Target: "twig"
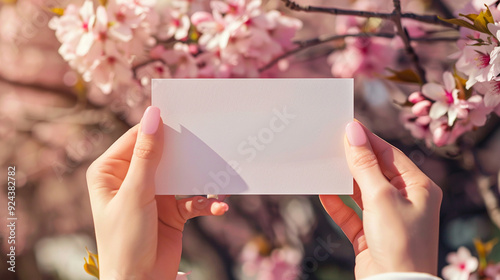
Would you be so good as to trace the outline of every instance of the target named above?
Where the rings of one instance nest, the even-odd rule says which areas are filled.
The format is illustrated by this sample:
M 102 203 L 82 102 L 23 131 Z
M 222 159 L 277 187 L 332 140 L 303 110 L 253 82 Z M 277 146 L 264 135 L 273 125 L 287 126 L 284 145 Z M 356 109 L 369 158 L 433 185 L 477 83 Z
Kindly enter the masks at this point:
M 349 34 L 337 35 L 319 36 L 319 37 L 302 41 L 296 41 L 297 47 L 291 50 L 286 52 L 270 61 L 269 63 L 259 69 L 259 73 L 269 69 L 275 64 L 281 60 L 305 49 L 322 44 L 328 42 L 344 39 L 348 37 L 376 37 L 393 38 L 396 34 L 386 33 L 359 33 L 357 34 Z M 332 50 L 334 51 L 339 49 L 339 48 Z
M 435 7 L 443 16 L 447 18 L 451 18 L 455 16 L 453 14 L 447 5 L 443 1 L 439 0 L 432 0 L 432 1 L 431 5 Z
M 349 15 L 368 18 L 372 17 L 391 20 L 394 16 L 393 13 L 386 13 L 363 11 L 351 10 L 334 8 L 324 7 L 311 6 L 307 5 L 300 5 L 290 0 L 282 0 L 285 4 L 289 8 L 296 11 L 313 12 L 317 12 L 330 14 L 335 15 Z M 459 27 L 440 20 L 437 16 L 433 15 L 419 15 L 412 13 L 401 13 L 401 18 L 406 18 L 426 23 L 440 25 L 456 29 Z
M 491 219 L 496 226 L 500 229 L 500 210 L 497 198 L 495 194 L 491 189 L 491 187 L 497 179 L 493 176 L 477 175 L 476 179 L 477 181 L 479 192 L 481 195 L 485 204 L 488 213 Z M 498 174 L 498 184 L 500 184 L 500 171 Z
M 410 41 L 413 41 L 423 43 L 444 42 L 455 42 L 461 38 L 459 37 L 417 37 L 409 37 Z
M 401 8 L 401 4 L 400 0 L 393 0 L 394 7 L 393 16 L 391 19 L 395 24 L 397 29 L 398 34 L 402 40 L 405 46 L 405 50 L 407 54 L 410 58 L 421 81 L 424 85 L 426 82 L 426 77 L 425 72 L 419 62 L 419 58 L 415 51 L 411 45 L 409 36 L 407 30 L 402 25 L 401 19 L 402 17 Z
M 269 69 L 281 60 L 308 48 L 332 41 L 344 39 L 348 37 L 379 37 L 391 39 L 398 35 L 394 33 L 359 33 L 355 34 L 350 34 L 321 36 L 306 40 L 293 42 L 299 46 L 286 52 L 270 61 L 269 63 L 259 69 L 259 73 Z M 459 37 L 418 37 L 414 38 L 408 38 L 412 41 L 423 42 L 421 43 L 429 42 L 444 41 L 442 42 L 451 41 L 455 41 L 459 39 Z M 341 48 L 337 48 L 332 51 L 340 49 Z
M 8 79 L 2 76 L 0 76 L 0 82 L 3 82 L 12 86 L 16 86 L 36 91 L 48 92 L 56 94 L 56 95 L 71 99 L 71 101 L 76 102 L 78 99 L 76 93 L 68 89 L 60 87 L 50 87 L 42 84 L 32 83 L 24 83 L 17 81 Z

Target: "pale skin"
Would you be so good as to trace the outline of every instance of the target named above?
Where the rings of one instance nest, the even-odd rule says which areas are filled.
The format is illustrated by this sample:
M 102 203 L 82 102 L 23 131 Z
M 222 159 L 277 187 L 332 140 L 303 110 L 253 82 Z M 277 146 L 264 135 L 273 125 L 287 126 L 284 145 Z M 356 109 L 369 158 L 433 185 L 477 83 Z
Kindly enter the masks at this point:
M 87 170 L 87 179 L 95 227 L 99 257 L 100 279 L 162 279 L 176 279 L 182 248 L 182 231 L 187 220 L 196 216 L 221 215 L 228 210 L 227 203 L 199 196 L 178 200 L 173 196 L 155 196 L 154 176 L 161 154 L 163 143 L 163 135 L 162 126 L 160 121 L 157 132 L 152 135 L 141 133 L 140 124 L 132 128 L 119 139 L 100 157 Z
M 413 162 L 400 151 L 375 135 L 361 125 L 357 124 L 362 130 L 367 140 L 364 144 L 357 146 L 351 145 L 346 136 L 344 143 L 347 161 L 354 179 L 354 193 L 351 197 L 363 211 L 363 221 L 356 215 L 354 211 L 343 203 L 338 196 L 326 195 L 321 195 L 320 199 L 325 209 L 336 223 L 340 226 L 353 245 L 356 257 L 355 273 L 356 279 L 360 279 L 377 274 L 389 272 L 421 272 L 436 275 L 437 269 L 439 218 L 439 211 L 442 198 L 442 190 L 415 166 Z
M 198 196 L 177 201 L 174 196 L 155 196 L 154 176 L 163 148 L 163 134 L 161 120 L 153 133 L 143 133 L 141 126 L 145 123 L 144 117 L 140 124 L 130 129 L 90 166 L 87 172 L 87 180 L 95 226 L 99 257 L 100 279 L 175 279 L 179 266 L 182 248 L 182 232 L 186 221 L 192 217 L 224 214 L 229 209 L 225 202 Z M 401 152 L 363 128 L 367 141 L 363 145 L 353 146 L 345 139 L 347 161 L 355 181 L 353 198 L 363 211 L 363 221 L 335 195 L 320 195 L 323 205 L 332 218 L 342 229 L 353 245 L 356 255 L 355 275 L 357 279 L 385 272 L 406 271 L 436 273 L 439 211 L 442 194 L 440 189 L 426 176 Z

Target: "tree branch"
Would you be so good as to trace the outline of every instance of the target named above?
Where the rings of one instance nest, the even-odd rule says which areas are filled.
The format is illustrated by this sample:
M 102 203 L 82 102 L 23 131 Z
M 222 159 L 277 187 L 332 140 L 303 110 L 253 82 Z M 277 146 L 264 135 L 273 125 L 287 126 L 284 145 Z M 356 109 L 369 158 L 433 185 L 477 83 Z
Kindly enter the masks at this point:
M 494 224 L 500 229 L 500 210 L 497 198 L 495 194 L 491 189 L 491 186 L 494 185 L 494 181 L 497 181 L 497 178 L 493 178 L 496 176 L 477 175 L 476 179 L 477 181 L 479 192 L 481 195 L 485 204 L 489 216 Z M 500 171 L 498 174 L 498 184 L 500 184 Z
M 451 18 L 455 16 L 453 14 L 452 12 L 446 4 L 441 0 L 432 0 L 431 3 L 432 1 L 431 5 L 437 9 L 443 16 L 447 18 Z
M 362 11 L 343 9 L 325 7 L 321 7 L 305 5 L 300 5 L 293 1 L 289 0 L 282 0 L 288 8 L 296 11 L 313 12 L 325 13 L 335 15 L 348 15 L 368 18 L 372 17 L 391 20 L 393 19 L 394 15 L 393 13 L 382 13 L 376 12 Z M 419 15 L 412 13 L 401 13 L 401 17 L 410 19 L 421 22 L 439 25 L 456 29 L 459 27 L 440 20 L 437 16 L 433 15 Z
M 394 7 L 393 16 L 391 19 L 395 24 L 397 29 L 398 34 L 402 40 L 405 46 L 405 50 L 407 54 L 410 58 L 421 81 L 424 85 L 426 82 L 426 77 L 425 72 L 419 62 L 419 58 L 415 51 L 411 45 L 409 36 L 407 30 L 402 25 L 401 19 L 402 17 L 401 8 L 401 4 L 400 0 L 393 0 Z
M 269 63 L 259 69 L 259 73 L 265 71 L 269 69 L 281 60 L 308 48 L 332 41 L 344 39 L 348 37 L 378 37 L 391 39 L 398 35 L 394 33 L 358 33 L 356 34 L 330 35 L 325 36 L 325 35 L 310 39 L 301 41 L 295 41 L 294 43 L 299 46 L 286 52 L 270 61 Z M 428 42 L 432 42 L 441 41 L 445 42 L 450 41 L 455 41 L 459 39 L 459 37 L 418 37 L 414 38 L 409 38 L 410 40 L 423 43 Z M 334 51 L 342 48 L 337 48 L 332 51 Z

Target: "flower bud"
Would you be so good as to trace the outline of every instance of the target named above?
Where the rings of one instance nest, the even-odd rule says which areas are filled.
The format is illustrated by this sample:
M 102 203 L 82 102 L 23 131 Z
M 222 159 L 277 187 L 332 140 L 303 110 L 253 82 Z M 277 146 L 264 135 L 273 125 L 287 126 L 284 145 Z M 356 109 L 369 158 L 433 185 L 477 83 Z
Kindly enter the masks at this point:
M 424 100 L 415 104 L 411 109 L 413 114 L 414 114 L 417 116 L 427 116 L 429 113 L 432 102 L 428 100 Z

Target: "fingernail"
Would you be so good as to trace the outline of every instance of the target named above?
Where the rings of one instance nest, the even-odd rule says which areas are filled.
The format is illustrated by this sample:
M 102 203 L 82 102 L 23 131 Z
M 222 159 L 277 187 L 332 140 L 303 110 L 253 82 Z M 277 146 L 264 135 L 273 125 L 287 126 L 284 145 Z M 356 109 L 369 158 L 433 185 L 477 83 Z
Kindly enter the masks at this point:
M 363 128 L 358 122 L 353 121 L 349 123 L 346 127 L 346 134 L 350 145 L 355 146 L 360 146 L 364 145 L 367 141 L 367 138 Z
M 153 134 L 157 131 L 160 119 L 160 112 L 159 108 L 153 106 L 149 106 L 146 110 L 143 116 L 141 123 L 141 130 L 144 134 L 148 134 L 149 135 Z
M 229 208 L 230 207 L 226 204 L 224 204 L 223 203 L 222 208 L 224 211 L 225 212 L 227 212 Z

